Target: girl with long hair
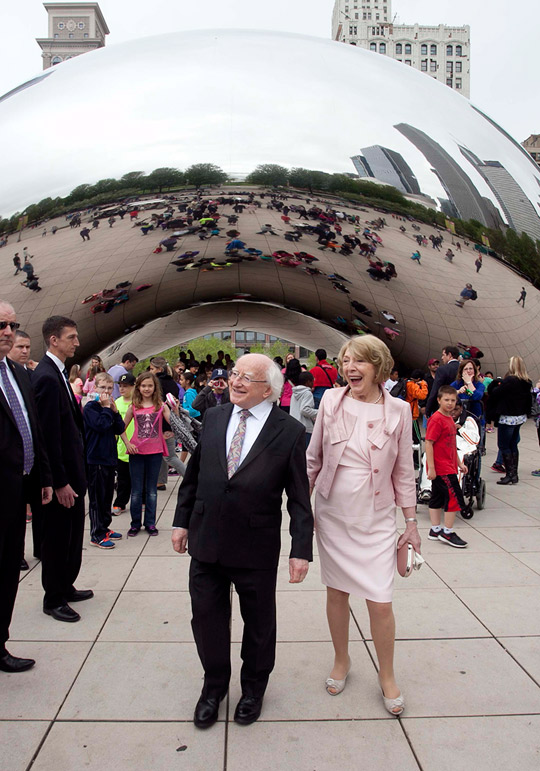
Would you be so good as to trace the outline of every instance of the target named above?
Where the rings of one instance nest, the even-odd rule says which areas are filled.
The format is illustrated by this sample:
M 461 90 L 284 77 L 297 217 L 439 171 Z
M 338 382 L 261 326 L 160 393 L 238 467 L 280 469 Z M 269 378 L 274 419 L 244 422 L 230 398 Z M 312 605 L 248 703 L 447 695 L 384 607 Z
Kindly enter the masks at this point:
M 478 418 L 482 418 L 483 412 L 482 400 L 484 396 L 485 388 L 484 383 L 479 380 L 479 368 L 475 360 L 471 359 L 464 359 L 460 362 L 456 379 L 451 385 L 458 391 L 458 395 L 460 402 L 466 402 L 464 408 Z
M 159 535 L 156 526 L 157 492 L 158 477 L 163 456 L 169 455 L 163 434 L 163 419 L 170 422 L 170 408 L 162 403 L 160 385 L 155 375 L 146 371 L 138 376 L 134 387 L 131 406 L 127 410 L 124 421 L 126 430 L 133 419 L 135 425 L 131 440 L 123 433 L 122 438 L 129 456 L 131 483 L 131 526 L 127 535 L 132 537 L 137 535 L 142 525 L 142 499 L 143 487 L 146 492 L 144 522 L 144 526 L 148 534 L 152 536 Z

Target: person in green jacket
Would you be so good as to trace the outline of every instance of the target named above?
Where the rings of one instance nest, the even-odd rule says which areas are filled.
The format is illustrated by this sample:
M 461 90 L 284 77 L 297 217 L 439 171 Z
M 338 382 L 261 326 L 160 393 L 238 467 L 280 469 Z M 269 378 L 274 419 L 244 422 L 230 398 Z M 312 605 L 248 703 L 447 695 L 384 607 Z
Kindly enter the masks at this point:
M 117 475 L 117 494 L 113 506 L 112 513 L 117 516 L 125 511 L 129 502 L 131 494 L 131 480 L 129 466 L 129 457 L 124 443 L 118 435 L 117 442 L 117 452 L 118 456 Z M 118 384 L 120 396 L 114 401 L 123 420 L 125 417 L 128 409 L 132 402 L 132 394 L 135 382 L 135 378 L 130 372 L 119 376 Z M 131 439 L 136 424 L 132 421 L 126 432 L 127 438 Z

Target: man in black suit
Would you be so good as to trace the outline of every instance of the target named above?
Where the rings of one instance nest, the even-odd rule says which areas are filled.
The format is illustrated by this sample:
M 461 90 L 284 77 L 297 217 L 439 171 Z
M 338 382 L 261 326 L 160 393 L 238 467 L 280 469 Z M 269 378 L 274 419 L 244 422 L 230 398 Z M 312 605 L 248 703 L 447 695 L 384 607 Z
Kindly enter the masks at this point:
M 449 385 L 456 380 L 459 366 L 459 349 L 454 346 L 448 345 L 443 348 L 441 357 L 442 365 L 438 367 L 426 404 L 425 412 L 428 419 L 438 408 L 437 396 L 440 387 L 444 385 Z
M 194 721 L 199 728 L 209 727 L 217 720 L 220 702 L 227 693 L 231 671 L 230 656 L 230 587 L 233 583 L 238 594 L 244 623 L 241 678 L 242 696 L 236 708 L 234 720 L 246 726 L 259 718 L 269 676 L 274 666 L 276 634 L 275 591 L 279 556 L 282 496 L 286 491 L 292 541 L 289 564 L 290 583 L 299 583 L 305 578 L 312 555 L 313 518 L 310 505 L 305 455 L 305 431 L 302 425 L 275 405 L 281 391 L 283 379 L 277 367 L 268 357 L 258 354 L 249 354 L 240 358 L 229 376 L 230 403 L 206 411 L 200 442 L 191 459 L 179 491 L 172 538 L 175 551 L 185 553 L 188 537 L 191 560 L 189 586 L 193 610 L 192 628 L 205 675 L 203 689 L 195 710 Z
M 53 315 L 44 322 L 42 330 L 47 352 L 34 371 L 33 387 L 52 472 L 54 494 L 51 504 L 42 510 L 42 583 L 45 592 L 43 606 L 44 613 L 59 621 L 74 622 L 80 620 L 80 615 L 70 607 L 69 603 L 90 599 L 93 595 L 92 590 L 76 590 L 74 585 L 81 566 L 84 522 L 84 498 L 86 490 L 86 480 L 84 450 L 84 432 L 82 414 L 69 383 L 64 361 L 73 356 L 79 344 L 76 322 L 66 317 Z
M 40 500 L 43 505 L 50 504 L 52 493 L 50 470 L 37 417 L 37 412 L 27 373 L 22 366 L 6 358 L 13 345 L 18 326 L 14 309 L 9 303 L 0 300 L 0 481 L 2 493 L 2 502 L 0 510 L 0 670 L 8 672 L 20 672 L 32 667 L 36 661 L 11 656 L 5 646 L 9 636 L 9 628 L 18 587 L 21 555 L 23 549 L 26 523 L 26 505 Z

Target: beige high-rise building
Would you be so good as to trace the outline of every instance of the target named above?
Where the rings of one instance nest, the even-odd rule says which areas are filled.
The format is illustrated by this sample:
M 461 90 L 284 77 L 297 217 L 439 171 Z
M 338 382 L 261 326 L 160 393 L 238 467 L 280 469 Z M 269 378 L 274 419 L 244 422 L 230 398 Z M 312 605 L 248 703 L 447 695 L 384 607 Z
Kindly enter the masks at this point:
M 521 144 L 524 148 L 532 157 L 539 166 L 540 164 L 540 134 L 532 134 Z
M 454 27 L 444 25 L 432 26 L 395 24 L 392 12 L 392 0 L 335 0 L 332 21 L 332 36 L 334 40 L 362 47 L 393 58 L 419 70 L 460 92 L 463 96 L 470 97 L 470 26 Z
M 48 15 L 48 38 L 37 38 L 37 43 L 42 48 L 43 70 L 69 59 L 104 46 L 105 42 L 105 36 L 110 33 L 98 3 L 94 2 L 65 2 L 43 3 Z

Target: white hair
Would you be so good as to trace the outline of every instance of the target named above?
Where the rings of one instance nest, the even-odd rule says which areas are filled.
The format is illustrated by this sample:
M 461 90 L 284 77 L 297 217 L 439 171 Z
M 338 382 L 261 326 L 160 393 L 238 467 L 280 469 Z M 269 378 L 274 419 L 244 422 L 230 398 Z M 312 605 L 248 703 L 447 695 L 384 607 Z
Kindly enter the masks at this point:
M 6 308 L 10 311 L 15 314 L 15 310 L 11 303 L 7 301 L 0 299 L 0 307 L 5 308 Z
M 281 395 L 284 383 L 284 378 L 277 364 L 269 358 L 267 373 L 267 381 L 271 389 L 271 394 L 267 401 L 277 402 Z

